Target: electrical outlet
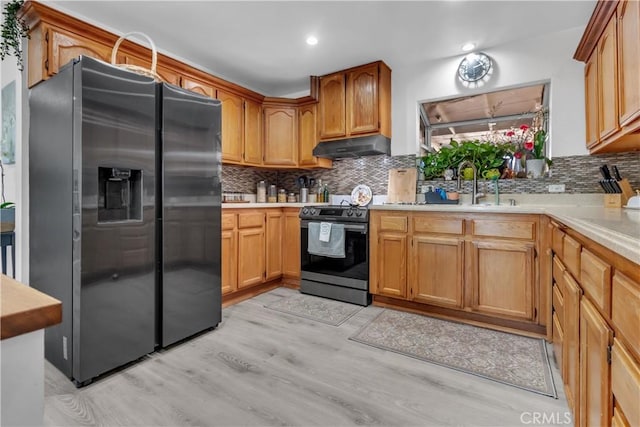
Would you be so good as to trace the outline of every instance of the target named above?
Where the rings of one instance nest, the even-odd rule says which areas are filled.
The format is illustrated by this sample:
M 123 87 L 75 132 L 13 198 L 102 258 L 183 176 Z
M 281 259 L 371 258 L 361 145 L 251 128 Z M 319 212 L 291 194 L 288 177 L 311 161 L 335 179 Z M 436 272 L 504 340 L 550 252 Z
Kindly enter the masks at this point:
M 553 193 L 561 193 L 565 192 L 565 184 L 553 184 L 548 186 L 548 192 Z

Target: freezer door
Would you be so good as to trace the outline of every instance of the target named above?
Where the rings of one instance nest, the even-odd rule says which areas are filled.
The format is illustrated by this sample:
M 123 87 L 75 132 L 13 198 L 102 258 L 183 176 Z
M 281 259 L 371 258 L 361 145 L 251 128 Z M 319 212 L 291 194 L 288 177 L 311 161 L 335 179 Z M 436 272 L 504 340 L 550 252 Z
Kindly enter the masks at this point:
M 220 217 L 221 186 L 220 182 L 221 164 L 220 144 L 221 102 L 163 83 L 159 88 L 162 95 L 161 115 L 162 119 L 162 150 L 161 167 L 163 172 L 162 199 L 162 296 L 161 346 L 166 346 L 209 328 L 215 327 L 221 321 L 221 293 L 220 262 L 221 250 Z
M 74 254 L 82 254 L 74 260 L 74 286 L 73 309 L 74 334 L 73 351 L 74 379 L 81 383 L 153 351 L 155 347 L 155 212 L 156 168 L 155 150 L 156 140 L 156 84 L 152 80 L 89 58 L 81 58 L 75 74 L 75 104 L 74 165 L 80 165 L 81 180 L 77 184 L 81 197 L 81 211 L 73 217 L 81 226 L 81 233 L 74 237 Z

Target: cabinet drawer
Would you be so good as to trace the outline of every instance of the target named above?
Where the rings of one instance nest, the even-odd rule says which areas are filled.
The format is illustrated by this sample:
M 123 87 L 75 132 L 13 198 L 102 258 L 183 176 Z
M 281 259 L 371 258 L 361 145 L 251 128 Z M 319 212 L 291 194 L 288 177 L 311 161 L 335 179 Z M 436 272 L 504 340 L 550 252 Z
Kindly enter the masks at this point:
M 626 342 L 637 355 L 640 355 L 640 284 L 636 283 L 619 273 L 615 273 L 612 286 L 612 318 L 613 322 Z
M 583 249 L 581 253 L 580 282 L 585 294 L 591 298 L 597 307 L 601 309 L 603 313 L 609 316 L 611 312 L 611 266 L 605 263 L 586 249 Z
M 236 227 L 236 215 L 234 214 L 222 214 L 221 222 L 221 226 L 222 230 L 230 230 Z
M 379 230 L 382 231 L 390 231 L 407 232 L 408 228 L 408 218 L 405 216 L 389 216 L 385 215 L 380 217 Z
M 562 295 L 559 290 L 558 286 L 554 285 L 552 293 L 553 305 L 554 310 L 557 314 L 559 318 L 560 323 L 564 326 L 564 300 Z
M 265 220 L 265 216 L 264 212 L 253 212 L 249 213 L 242 213 L 238 214 L 238 228 L 245 228 L 260 227 L 264 225 Z
M 438 233 L 447 234 L 462 235 L 464 232 L 464 219 L 433 218 L 428 216 L 415 216 L 413 219 L 413 228 L 414 232 Z
M 612 348 L 611 361 L 611 389 L 618 406 L 631 426 L 640 426 L 640 366 L 636 363 L 628 352 L 617 339 L 614 339 L 614 344 Z
M 554 256 L 553 261 L 553 267 L 552 269 L 554 282 L 559 288 L 559 290 L 562 295 L 564 294 L 563 277 L 564 272 L 566 269 L 559 258 L 556 256 Z
M 533 240 L 535 239 L 535 222 L 531 221 L 517 221 L 495 220 L 483 220 L 472 220 L 472 233 L 476 236 L 498 237 Z
M 552 250 L 561 258 L 563 258 L 563 243 L 565 234 L 559 227 L 554 227 L 552 233 Z
M 571 274 L 576 278 L 580 278 L 580 269 L 581 247 L 580 243 L 579 243 L 568 235 L 565 235 L 563 241 L 563 260 L 566 267 Z

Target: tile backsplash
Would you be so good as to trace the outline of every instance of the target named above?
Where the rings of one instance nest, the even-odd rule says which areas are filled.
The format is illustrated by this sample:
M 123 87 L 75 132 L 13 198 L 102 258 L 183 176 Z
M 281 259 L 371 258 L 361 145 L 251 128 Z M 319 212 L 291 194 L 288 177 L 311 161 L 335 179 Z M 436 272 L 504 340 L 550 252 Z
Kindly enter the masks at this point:
M 297 192 L 296 179 L 301 175 L 328 183 L 330 192 L 334 194 L 350 194 L 355 185 L 364 184 L 370 186 L 374 194 L 387 194 L 388 169 L 414 167 L 416 163 L 416 156 L 411 155 L 401 156 L 392 156 L 381 155 L 334 161 L 332 170 L 271 170 L 249 167 L 224 165 L 222 169 L 222 178 L 223 192 L 255 193 L 257 181 L 264 180 L 269 184 L 276 184 L 278 188 L 284 188 L 289 192 Z M 601 179 L 599 167 L 604 164 L 611 166 L 616 165 L 624 178 L 628 178 L 633 189 L 640 189 L 640 152 L 623 153 L 595 155 L 573 156 L 555 158 L 548 177 L 537 179 L 511 179 L 499 181 L 500 191 L 506 193 L 527 193 L 540 194 L 547 193 L 549 184 L 564 184 L 566 193 L 603 193 L 597 181 Z M 456 181 L 438 181 L 419 181 L 418 190 L 421 184 L 432 184 L 453 191 L 456 186 Z M 466 183 L 462 192 L 470 192 L 471 183 Z

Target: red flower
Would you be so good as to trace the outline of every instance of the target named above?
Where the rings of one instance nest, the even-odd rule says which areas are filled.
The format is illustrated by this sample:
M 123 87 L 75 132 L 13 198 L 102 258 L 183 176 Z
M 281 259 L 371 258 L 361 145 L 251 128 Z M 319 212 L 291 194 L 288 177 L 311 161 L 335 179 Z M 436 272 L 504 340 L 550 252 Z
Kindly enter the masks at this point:
M 508 137 L 513 137 L 515 134 L 515 132 L 513 131 L 509 131 L 504 134 Z
M 526 132 L 529 128 L 529 126 L 525 124 L 524 124 L 520 126 L 520 130 L 523 130 L 521 131 Z
M 533 141 L 528 141 L 524 143 L 524 148 L 529 151 L 533 150 L 534 146 L 534 145 Z
M 522 157 L 522 153 L 518 151 L 514 153 L 514 157 L 517 159 L 521 159 Z

